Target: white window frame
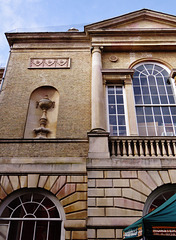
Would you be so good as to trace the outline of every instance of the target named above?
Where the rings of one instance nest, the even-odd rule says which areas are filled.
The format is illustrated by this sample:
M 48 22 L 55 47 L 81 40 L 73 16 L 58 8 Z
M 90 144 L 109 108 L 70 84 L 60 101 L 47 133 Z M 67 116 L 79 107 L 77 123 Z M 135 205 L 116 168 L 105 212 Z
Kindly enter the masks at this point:
M 129 125 L 127 111 L 127 102 L 126 97 L 125 86 L 121 84 L 107 84 L 106 87 L 106 104 L 107 120 L 108 132 L 110 132 L 109 116 L 109 112 L 108 97 L 108 88 L 109 86 L 122 87 L 122 92 L 124 104 L 125 119 L 126 127 L 126 134 L 125 136 L 128 136 L 129 134 Z M 120 135 L 109 135 L 112 136 L 120 136 Z M 123 135 L 121 135 L 121 137 L 123 137 Z M 118 128 L 118 125 L 117 126 Z

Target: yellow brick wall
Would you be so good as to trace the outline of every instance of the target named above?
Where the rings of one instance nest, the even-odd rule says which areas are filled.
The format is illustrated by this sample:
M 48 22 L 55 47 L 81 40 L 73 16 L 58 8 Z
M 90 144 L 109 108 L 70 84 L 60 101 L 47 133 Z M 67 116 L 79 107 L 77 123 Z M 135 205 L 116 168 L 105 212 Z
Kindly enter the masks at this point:
M 58 138 L 66 138 L 70 137 L 79 138 L 86 137 L 87 133 L 90 129 L 90 95 L 91 69 L 90 71 L 91 63 L 91 54 L 89 49 L 82 50 L 76 49 L 77 50 L 57 51 L 54 50 L 50 51 L 46 50 L 34 51 L 16 51 L 18 50 L 12 51 L 4 83 L 2 92 L 0 95 L 0 106 L 1 110 L 0 115 L 1 123 L 0 134 L 0 138 L 23 138 L 30 95 L 37 88 L 41 86 L 49 85 L 54 87 L 58 90 L 60 98 L 56 136 Z M 71 69 L 28 69 L 30 60 L 30 58 L 54 58 L 58 57 L 62 58 L 69 57 L 71 60 Z

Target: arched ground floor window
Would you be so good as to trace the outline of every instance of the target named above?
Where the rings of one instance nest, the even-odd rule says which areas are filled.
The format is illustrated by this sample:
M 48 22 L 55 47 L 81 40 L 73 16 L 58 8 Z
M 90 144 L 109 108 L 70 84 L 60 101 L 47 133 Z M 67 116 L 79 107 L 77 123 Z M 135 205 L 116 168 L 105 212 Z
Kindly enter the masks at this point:
M 167 184 L 160 187 L 159 187 L 151 193 L 146 202 L 144 208 L 143 215 L 145 215 L 150 212 L 154 210 L 165 202 L 172 196 L 176 193 L 176 184 Z
M 48 192 L 40 189 L 25 189 L 13 193 L 4 200 L 0 207 L 0 240 L 60 240 L 64 239 L 64 231 L 63 227 L 64 213 L 62 207 L 59 202 L 57 198 Z

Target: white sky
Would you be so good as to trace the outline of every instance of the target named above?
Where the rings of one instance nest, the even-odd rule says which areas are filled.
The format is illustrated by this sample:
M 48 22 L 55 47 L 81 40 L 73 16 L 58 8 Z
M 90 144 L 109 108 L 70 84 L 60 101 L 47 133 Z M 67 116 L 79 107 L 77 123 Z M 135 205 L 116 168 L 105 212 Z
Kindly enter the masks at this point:
M 63 29 L 58 27 L 64 25 L 68 25 L 71 27 L 80 24 L 86 25 L 87 24 L 96 22 L 121 15 L 144 8 L 146 8 L 174 15 L 176 15 L 176 0 L 0 0 L 0 11 L 1 15 L 0 32 L 0 67 L 5 66 L 9 53 L 9 47 L 6 39 L 3 33 L 18 29 L 26 31 L 30 29 L 30 31 L 38 31 L 38 29 L 46 30 Z M 56 28 L 52 27 L 56 26 Z

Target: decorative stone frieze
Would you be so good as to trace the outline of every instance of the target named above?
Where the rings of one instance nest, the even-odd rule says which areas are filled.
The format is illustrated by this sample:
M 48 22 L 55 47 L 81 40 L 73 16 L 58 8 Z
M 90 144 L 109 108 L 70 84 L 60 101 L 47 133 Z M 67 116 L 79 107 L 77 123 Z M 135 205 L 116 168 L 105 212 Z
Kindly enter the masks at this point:
M 70 68 L 70 58 L 31 58 L 30 60 L 30 64 L 29 68 Z

